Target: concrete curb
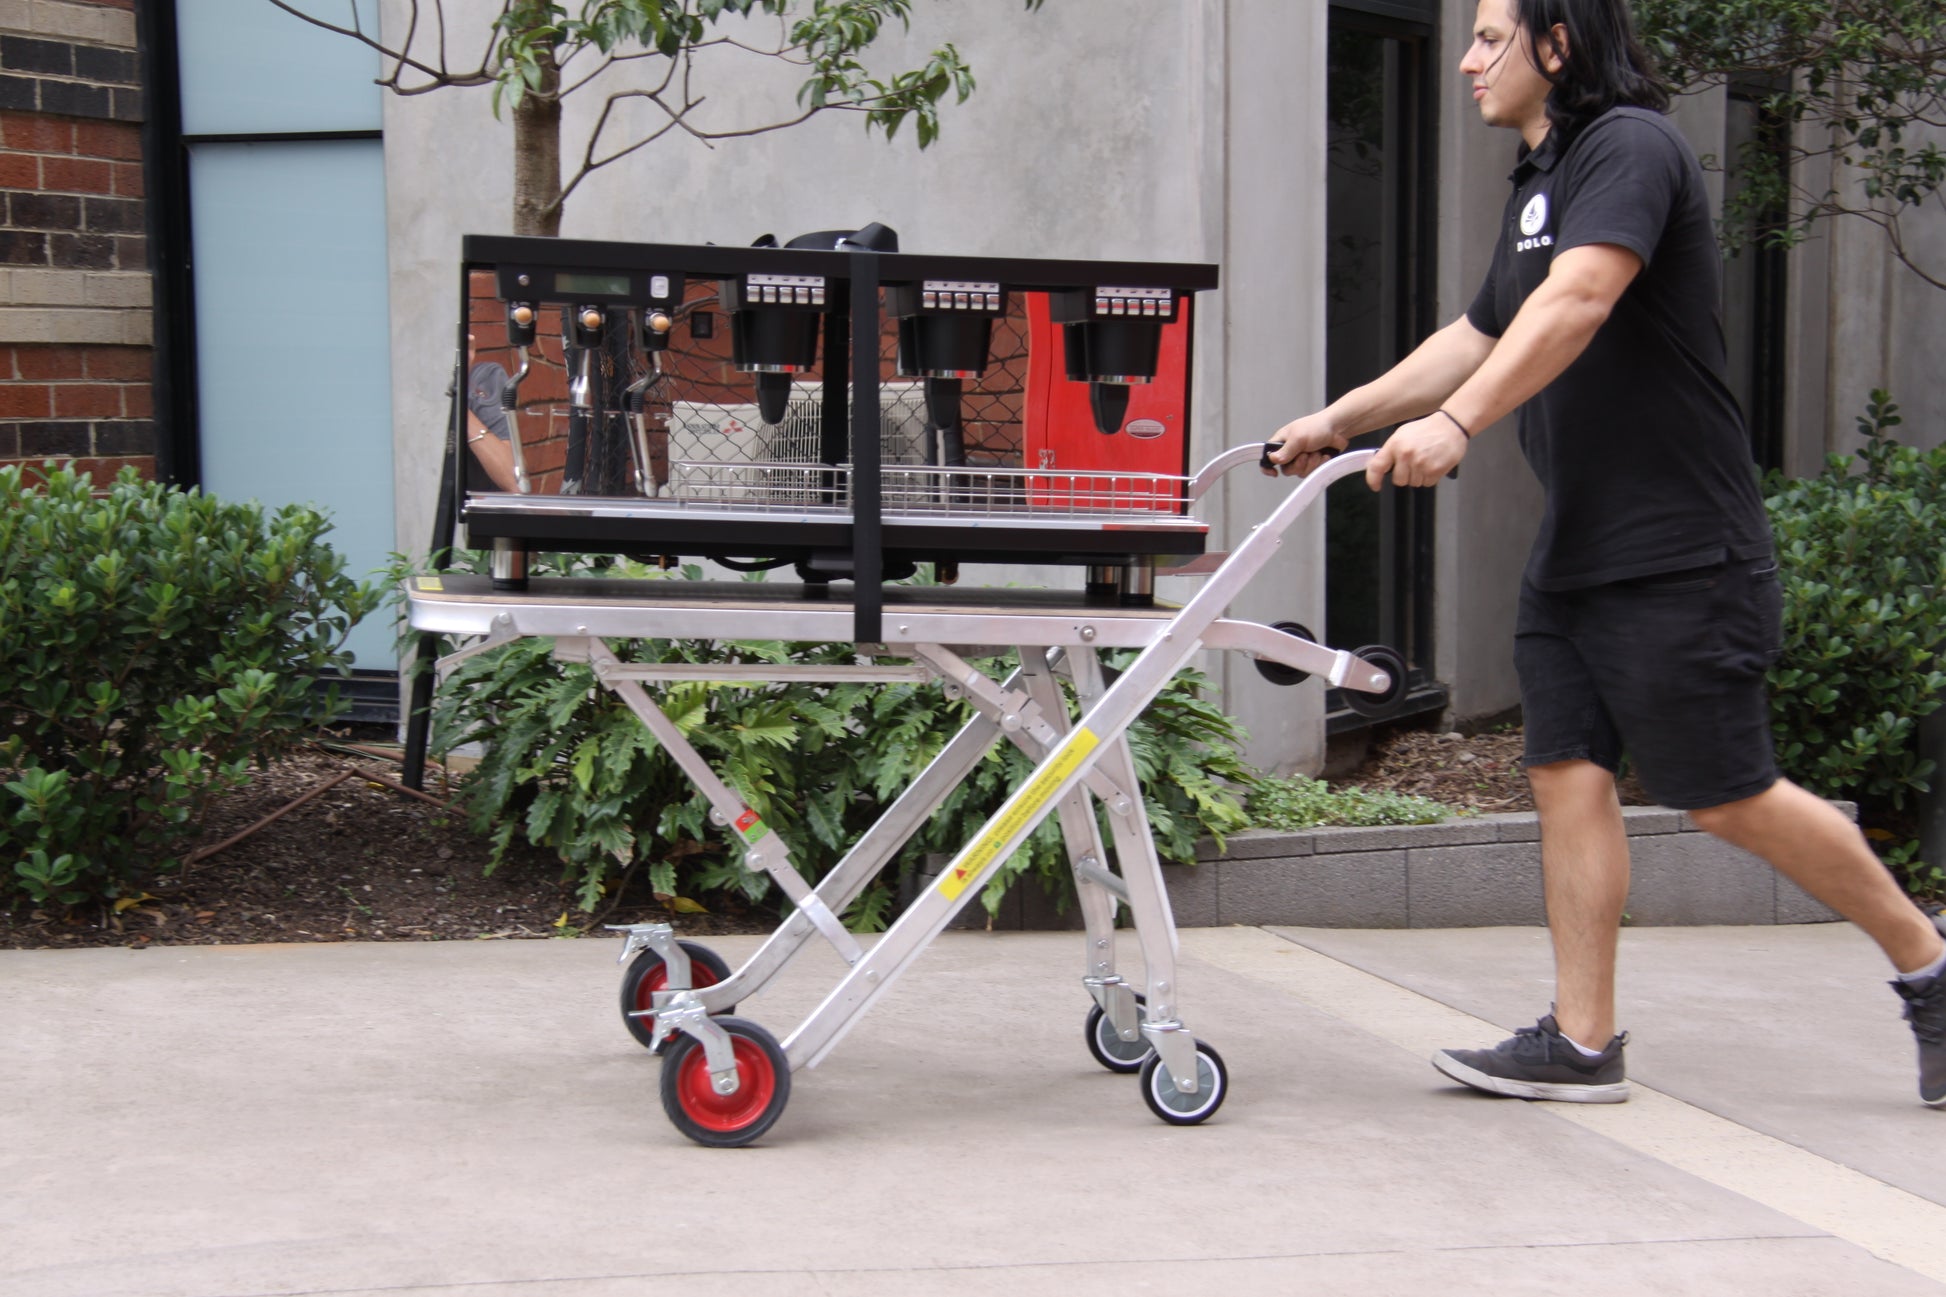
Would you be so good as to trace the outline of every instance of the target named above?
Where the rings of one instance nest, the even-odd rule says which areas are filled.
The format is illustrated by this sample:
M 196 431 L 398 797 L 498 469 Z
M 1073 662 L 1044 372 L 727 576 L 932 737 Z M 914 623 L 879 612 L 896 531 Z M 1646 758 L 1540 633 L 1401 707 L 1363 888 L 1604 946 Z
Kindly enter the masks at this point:
M 1538 824 L 1533 812 L 1458 818 L 1431 825 L 1366 828 L 1326 828 L 1290 833 L 1255 829 L 1229 837 L 1222 851 L 1206 840 L 1195 866 L 1168 865 L 1163 869 L 1178 926 L 1281 925 L 1329 928 L 1438 928 L 1544 924 Z M 1635 926 L 1758 925 L 1829 922 L 1839 917 L 1756 858 L 1697 829 L 1686 813 L 1659 807 L 1624 807 L 1633 861 L 1627 922 Z M 953 926 L 1011 930 L 1079 929 L 1078 913 L 1058 914 L 1036 886 L 1014 888 L 990 923 L 976 905 Z M 1837 804 L 1855 818 L 1854 806 Z

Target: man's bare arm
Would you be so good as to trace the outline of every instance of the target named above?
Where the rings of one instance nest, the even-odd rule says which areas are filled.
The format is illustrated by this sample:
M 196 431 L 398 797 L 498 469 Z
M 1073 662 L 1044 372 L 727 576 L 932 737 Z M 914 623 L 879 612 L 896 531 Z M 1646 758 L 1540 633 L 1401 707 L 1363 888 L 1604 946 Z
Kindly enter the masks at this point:
M 513 492 L 518 489 L 510 443 L 493 435 L 472 411 L 467 410 L 467 444 L 496 487 L 503 492 Z
M 1433 411 L 1476 372 L 1494 349 L 1495 339 L 1479 331 L 1463 316 L 1425 339 L 1415 350 L 1375 381 L 1347 393 L 1325 409 L 1285 425 L 1270 440 L 1283 443 L 1283 448 L 1269 456 L 1288 473 L 1308 473 L 1322 460 L 1325 449 L 1342 450 L 1351 437 Z

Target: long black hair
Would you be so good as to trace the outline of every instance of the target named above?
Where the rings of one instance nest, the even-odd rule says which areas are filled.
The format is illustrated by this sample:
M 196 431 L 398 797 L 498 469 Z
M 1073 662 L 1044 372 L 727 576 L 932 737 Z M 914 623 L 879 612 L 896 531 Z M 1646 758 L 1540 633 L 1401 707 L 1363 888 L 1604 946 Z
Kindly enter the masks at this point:
M 1511 0 L 1516 24 L 1526 29 L 1538 64 L 1543 50 L 1551 47 L 1553 27 L 1565 28 L 1566 43 L 1561 70 L 1549 77 L 1553 87 L 1545 107 L 1551 127 L 1565 140 L 1612 107 L 1631 106 L 1666 113 L 1672 94 L 1634 30 L 1627 0 Z

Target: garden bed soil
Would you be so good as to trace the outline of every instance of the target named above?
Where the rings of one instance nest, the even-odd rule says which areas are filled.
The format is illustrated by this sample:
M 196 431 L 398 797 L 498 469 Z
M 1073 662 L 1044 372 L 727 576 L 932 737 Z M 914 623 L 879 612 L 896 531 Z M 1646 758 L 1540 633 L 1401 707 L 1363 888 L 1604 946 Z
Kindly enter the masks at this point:
M 373 940 L 522 939 L 599 932 L 604 923 L 669 922 L 687 936 L 770 931 L 776 915 L 732 896 L 703 898 L 704 912 L 674 913 L 638 883 L 594 915 L 582 912 L 551 854 L 517 843 L 497 871 L 486 873 L 492 849 L 452 810 L 398 790 L 399 763 L 333 746 L 305 748 L 256 775 L 249 785 L 214 799 L 190 855 L 218 846 L 348 770 L 350 777 L 124 902 L 120 910 L 88 906 L 69 914 L 23 905 L 0 915 L 0 949 Z M 1531 810 L 1516 731 L 1467 736 L 1403 729 L 1378 738 L 1358 772 L 1333 784 L 1417 794 L 1478 812 Z M 425 790 L 439 801 L 447 796 L 442 770 L 428 770 Z

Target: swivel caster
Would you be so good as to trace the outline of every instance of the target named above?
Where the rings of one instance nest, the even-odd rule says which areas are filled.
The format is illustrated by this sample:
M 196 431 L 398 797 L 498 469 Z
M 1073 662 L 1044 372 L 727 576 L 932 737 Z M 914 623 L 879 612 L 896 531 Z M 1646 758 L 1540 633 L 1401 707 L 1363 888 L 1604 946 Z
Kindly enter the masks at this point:
M 1206 1120 L 1218 1110 L 1227 1095 L 1227 1071 L 1219 1055 L 1201 1040 L 1195 1042 L 1197 1063 L 1198 1087 L 1195 1093 L 1187 1094 L 1178 1090 L 1167 1068 L 1162 1065 L 1160 1055 L 1152 1052 L 1142 1065 L 1140 1081 L 1143 1097 L 1156 1116 L 1172 1125 L 1195 1125 Z
M 652 1009 L 654 992 L 669 990 L 667 968 L 661 956 L 653 950 L 643 950 L 628 966 L 620 988 L 620 1007 L 624 1022 L 631 1035 L 645 1047 L 654 1048 L 655 1019 L 652 1015 L 632 1016 L 635 1011 Z M 732 972 L 724 960 L 706 947 L 686 941 L 678 943 L 690 959 L 692 989 L 712 986 L 728 978 Z M 734 1005 L 722 1012 L 734 1012 Z
M 1271 683 L 1282 686 L 1299 684 L 1310 678 L 1310 672 L 1268 659 L 1254 659 L 1255 668 L 1262 677 Z M 1293 621 L 1282 621 L 1271 624 L 1271 629 L 1280 631 L 1307 642 L 1316 643 L 1316 638 L 1306 626 Z
M 1406 697 L 1408 667 L 1402 655 L 1395 649 L 1382 645 L 1371 645 L 1354 650 L 1354 655 L 1386 673 L 1391 681 L 1386 689 L 1378 693 L 1361 692 L 1347 685 L 1343 692 L 1346 705 L 1360 715 L 1374 719 L 1383 719 L 1394 714 L 1402 707 Z
M 660 1097 L 667 1116 L 683 1135 L 708 1147 L 742 1147 L 765 1135 L 781 1114 L 789 1098 L 791 1077 L 788 1059 L 773 1035 L 755 1023 L 730 1016 L 712 1020 L 730 1036 L 737 1072 L 738 1087 L 732 1094 L 718 1094 L 702 1043 L 692 1036 L 679 1032 L 668 1047 L 661 1076 Z
M 1139 1036 L 1135 1041 L 1122 1041 L 1104 1010 L 1098 1004 L 1090 1007 L 1084 1030 L 1085 1039 L 1091 1054 L 1100 1065 L 1111 1072 L 1133 1075 L 1154 1052 L 1147 1039 Z M 1142 1006 L 1145 997 L 1136 995 L 1136 1003 Z

